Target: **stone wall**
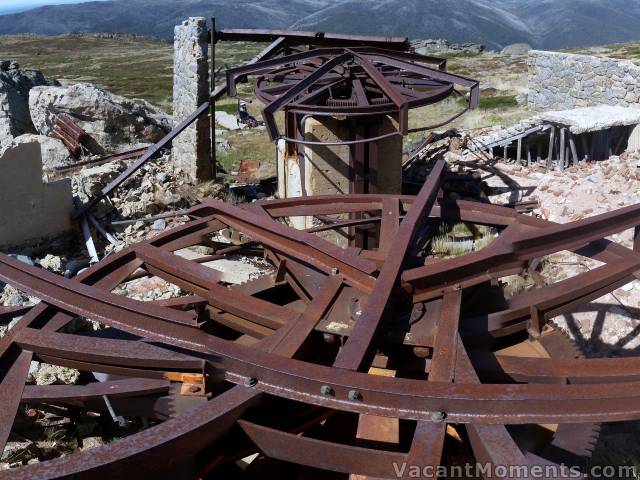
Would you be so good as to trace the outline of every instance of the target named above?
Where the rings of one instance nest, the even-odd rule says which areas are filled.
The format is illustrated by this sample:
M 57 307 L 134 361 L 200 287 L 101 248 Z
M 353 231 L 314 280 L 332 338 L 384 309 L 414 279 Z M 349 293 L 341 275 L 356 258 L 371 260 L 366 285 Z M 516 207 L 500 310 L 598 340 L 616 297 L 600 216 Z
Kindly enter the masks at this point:
M 59 236 L 72 229 L 71 217 L 73 206 L 71 184 L 69 179 L 48 183 L 42 182 L 42 168 L 41 149 L 39 143 L 25 143 L 7 150 L 0 157 L 0 177 L 3 181 L 0 190 L 0 248 L 8 248 L 26 243 L 31 243 L 45 238 Z
M 208 58 L 208 31 L 206 20 L 202 17 L 192 17 L 175 27 L 174 47 L 173 102 L 173 109 L 174 121 L 176 125 L 182 121 L 208 99 L 210 92 Z M 212 172 L 211 164 L 210 125 L 209 115 L 203 115 L 173 141 L 172 155 L 174 163 L 188 174 L 193 181 L 210 179 Z
M 529 89 L 528 106 L 531 111 L 560 110 L 599 105 L 640 106 L 640 68 L 631 62 L 601 57 L 531 50 L 528 59 L 528 85 Z

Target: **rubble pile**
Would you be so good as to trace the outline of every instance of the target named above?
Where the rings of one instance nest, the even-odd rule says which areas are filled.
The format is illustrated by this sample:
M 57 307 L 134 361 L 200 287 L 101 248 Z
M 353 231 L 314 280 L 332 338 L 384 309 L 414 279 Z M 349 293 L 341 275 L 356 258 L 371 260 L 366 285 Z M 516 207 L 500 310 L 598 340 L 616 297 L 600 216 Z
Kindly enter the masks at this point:
M 559 223 L 566 223 L 640 203 L 640 152 L 612 156 L 605 161 L 582 162 L 561 172 L 556 170 L 547 172 L 543 167 L 528 168 L 520 165 L 499 163 L 494 166 L 496 174 L 487 175 L 486 181 L 496 194 L 491 197 L 492 203 L 508 203 L 518 201 L 533 201 L 538 205 L 534 213 L 544 219 Z M 640 303 L 640 282 L 634 281 L 593 302 L 591 311 L 581 311 L 554 319 L 577 342 L 594 355 L 606 355 L 639 347 L 640 339 L 634 333 L 637 328 L 637 307 Z M 560 252 L 547 258 L 547 264 L 543 272 L 548 278 L 557 281 L 594 268 L 600 263 L 568 252 Z M 620 234 L 613 235 L 610 239 L 627 247 L 633 247 L 633 230 L 628 230 Z

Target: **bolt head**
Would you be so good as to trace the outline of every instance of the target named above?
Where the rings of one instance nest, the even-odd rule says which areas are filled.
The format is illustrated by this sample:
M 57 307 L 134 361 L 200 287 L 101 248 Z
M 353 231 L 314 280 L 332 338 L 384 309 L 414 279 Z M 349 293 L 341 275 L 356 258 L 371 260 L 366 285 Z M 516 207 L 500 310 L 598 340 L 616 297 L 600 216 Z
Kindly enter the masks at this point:
M 333 388 L 327 385 L 323 385 L 320 390 L 320 393 L 323 395 L 333 395 L 334 393 L 334 392 Z
M 352 401 L 357 401 L 362 399 L 362 396 L 358 390 L 350 390 L 348 393 L 348 399 Z
M 444 412 L 436 412 L 432 414 L 431 419 L 434 423 L 439 423 L 445 420 L 446 416 L 446 413 Z
M 249 387 L 254 387 L 258 382 L 258 380 L 254 378 L 248 377 L 247 376 L 244 380 L 244 386 Z

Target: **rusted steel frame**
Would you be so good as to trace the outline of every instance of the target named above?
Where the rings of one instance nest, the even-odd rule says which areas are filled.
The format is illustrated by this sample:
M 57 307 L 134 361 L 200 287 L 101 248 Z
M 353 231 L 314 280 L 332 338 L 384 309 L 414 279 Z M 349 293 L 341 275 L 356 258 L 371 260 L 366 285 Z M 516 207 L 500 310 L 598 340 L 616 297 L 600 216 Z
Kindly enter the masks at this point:
M 27 313 L 34 305 L 22 305 L 20 306 L 0 306 L 0 321 L 10 320 L 16 317 L 21 316 Z
M 50 364 L 90 372 L 96 372 L 134 378 L 143 378 L 161 380 L 165 380 L 170 379 L 171 375 L 177 367 L 162 370 L 132 367 L 103 363 L 97 363 L 69 358 L 73 356 L 62 351 L 63 356 L 59 357 L 46 354 L 38 354 L 37 357 L 39 361 Z M 180 369 L 178 373 L 184 373 Z
M 512 209 L 502 206 L 459 200 L 446 202 L 442 207 L 434 207 L 433 212 L 438 213 L 441 218 L 451 220 L 460 220 L 492 226 L 507 226 L 517 222 L 524 226 L 538 229 L 553 226 L 564 225 L 532 216 L 521 214 Z M 583 247 L 578 248 L 572 251 L 578 255 L 587 256 L 597 261 L 608 262 L 629 258 L 640 259 L 637 253 L 619 244 L 614 243 L 604 238 L 600 238 Z M 498 220 L 502 216 L 502 221 Z
M 349 474 L 370 476 L 377 478 L 396 478 L 394 464 L 400 468 L 403 463 L 407 461 L 407 455 L 402 453 L 353 446 L 301 436 L 266 427 L 244 420 L 239 420 L 238 424 L 247 435 L 265 455 L 272 458 L 320 469 Z
M 196 475 L 196 466 L 192 460 L 202 448 L 221 438 L 246 410 L 257 403 L 259 396 L 252 390 L 241 388 L 234 388 L 222 394 L 213 401 L 186 414 L 99 448 L 12 470 L 0 472 L 0 479 L 22 480 L 38 478 L 128 479 L 138 476 L 142 478 L 152 475 L 192 478 Z
M 509 227 L 490 247 L 447 262 L 439 262 L 405 271 L 402 275 L 403 282 L 414 292 L 414 300 L 419 301 L 429 297 L 434 289 L 442 289 L 441 285 L 445 286 L 464 282 L 466 286 L 478 275 L 483 276 L 477 280 L 482 282 L 488 273 L 497 274 L 502 271 L 511 271 L 532 258 L 538 258 L 560 250 L 575 250 L 608 235 L 640 224 L 640 206 L 633 206 L 621 210 L 592 217 L 567 224 L 551 226 L 531 232 L 524 232 L 514 224 Z
M 455 372 L 459 338 L 458 327 L 460 316 L 460 310 L 463 293 L 459 290 L 454 292 L 446 294 L 443 299 L 440 316 L 436 325 L 436 333 L 434 341 L 433 353 L 429 370 L 428 381 L 448 383 L 452 382 L 455 376 Z M 425 467 L 430 466 L 434 471 L 440 465 L 444 449 L 444 442 L 446 434 L 445 412 L 441 412 L 437 417 L 438 421 L 419 421 L 416 427 L 410 449 L 407 456 L 407 465 Z M 409 471 L 402 477 L 409 478 Z
M 296 215 L 311 216 L 326 215 L 330 215 L 348 213 L 374 212 L 381 210 L 382 203 L 349 203 L 337 201 L 336 203 L 331 203 L 316 205 L 302 205 L 296 209 Z M 287 216 L 294 209 L 291 207 L 278 207 L 268 210 L 273 217 L 278 218 Z
M 155 303 L 156 305 L 169 308 L 174 308 L 180 310 L 192 310 L 196 309 L 203 308 L 208 304 L 207 300 L 203 298 L 196 295 L 187 296 L 165 299 L 156 300 Z
M 201 105 L 191 114 L 179 124 L 158 142 L 149 148 L 144 155 L 143 155 L 133 163 L 123 172 L 105 186 L 85 204 L 73 213 L 73 218 L 78 218 L 100 201 L 111 193 L 136 172 L 148 161 L 160 154 L 162 150 L 171 144 L 174 139 L 194 122 L 198 118 L 209 110 L 209 102 L 206 102 Z
M 10 434 L 14 421 L 15 415 L 18 410 L 25 383 L 31 363 L 32 353 L 26 350 L 20 350 L 16 348 L 12 356 L 10 351 L 0 359 L 0 367 L 6 368 L 5 374 L 0 381 L 0 416 L 0 451 L 3 451 Z
M 374 342 L 383 322 L 383 315 L 393 290 L 396 286 L 405 257 L 415 235 L 428 215 L 436 199 L 442 176 L 445 170 L 445 161 L 438 161 L 433 168 L 431 173 L 399 227 L 395 245 L 395 251 L 390 255 L 382 268 L 367 302 L 345 345 L 338 354 L 334 366 L 344 369 L 358 370 L 364 367 L 367 361 L 371 359 L 375 349 Z
M 215 270 L 152 246 L 143 244 L 135 249 L 139 258 L 145 261 L 145 266 L 151 273 L 177 285 L 207 300 L 210 305 L 236 315 L 245 316 L 251 320 L 272 328 L 277 328 L 291 319 L 293 314 L 287 309 L 228 288 L 220 284 L 221 274 Z
M 398 199 L 383 199 L 381 211 L 381 217 L 379 246 L 378 250 L 387 255 L 393 251 L 396 236 L 401 222 L 404 217 L 400 214 L 401 206 Z M 373 219 L 364 219 L 370 221 Z
M 31 328 L 25 328 L 16 336 L 15 343 L 24 349 L 30 350 L 37 355 L 47 355 L 94 363 L 102 363 L 110 365 L 120 365 L 138 368 L 173 370 L 200 371 L 204 368 L 204 361 L 182 353 L 176 352 L 141 341 L 137 341 L 83 336 L 44 331 Z
M 333 275 L 328 277 L 318 295 L 315 296 L 304 312 L 298 319 L 291 321 L 282 328 L 282 332 L 276 335 L 281 338 L 275 341 L 265 340 L 269 345 L 265 349 L 266 351 L 273 352 L 289 357 L 295 357 L 301 347 L 314 330 L 318 322 L 332 305 L 342 286 L 343 280 L 340 275 Z
M 406 61 L 434 65 L 441 71 L 446 71 L 447 60 L 443 58 L 419 54 L 412 52 L 399 52 L 373 46 L 367 46 L 365 47 L 352 47 L 351 49 L 357 52 L 369 55 L 377 55 L 388 56 L 392 58 L 399 58 Z
M 50 272 L 27 265 L 3 254 L 0 254 L 0 279 L 28 292 L 34 293 L 45 302 L 56 306 L 67 312 L 90 317 L 94 310 L 99 310 L 99 317 L 119 319 L 137 318 L 143 321 L 153 319 L 161 323 L 173 323 L 177 326 L 193 321 L 195 315 L 175 310 L 158 307 L 152 304 L 144 304 L 145 314 L 138 314 L 141 303 L 131 299 L 114 295 L 95 287 L 78 282 L 62 278 Z
M 84 385 L 48 385 L 44 386 L 30 385 L 25 386 L 21 399 L 21 403 L 38 403 L 74 401 L 82 401 L 100 399 L 105 395 L 112 397 L 126 397 L 150 395 L 169 392 L 170 382 L 165 380 L 132 378 L 128 379 L 91 383 Z
M 328 116 L 337 115 L 357 118 L 371 115 L 382 114 L 393 114 L 399 112 L 399 108 L 392 103 L 380 104 L 374 104 L 366 106 L 344 106 L 305 104 L 302 101 L 308 99 L 303 99 L 290 103 L 287 107 L 287 111 L 300 114 L 306 114 L 312 116 Z M 432 104 L 443 100 L 451 95 L 454 90 L 452 85 L 444 86 L 436 91 L 432 91 L 417 98 L 415 94 L 409 95 L 409 90 L 394 84 L 390 84 L 395 91 L 401 93 L 406 97 L 413 97 L 412 100 L 403 101 L 403 105 L 406 104 L 407 108 L 415 108 Z M 402 131 L 398 130 L 397 135 L 403 135 Z M 371 140 L 379 137 L 367 137 Z M 421 130 L 427 128 L 422 126 Z
M 325 75 L 341 64 L 353 59 L 353 53 L 343 53 L 330 59 L 307 77 L 291 87 L 288 91 L 280 96 L 263 108 L 262 115 L 271 140 L 276 140 L 279 136 L 279 131 L 274 116 L 276 112 L 290 103 L 301 93 L 310 87 Z
M 285 30 L 251 29 L 224 29 L 216 33 L 216 38 L 220 41 L 252 41 L 261 42 L 272 41 L 277 38 L 283 37 L 288 45 L 351 46 L 377 46 L 382 48 L 402 51 L 409 49 L 409 40 L 405 37 L 398 37 L 351 35 L 307 31 Z
M 54 168 L 56 171 L 61 173 L 75 170 L 88 165 L 97 166 L 106 163 L 131 159 L 142 155 L 147 149 L 147 147 L 133 149 L 128 151 L 101 157 L 96 159 L 76 162 L 71 165 Z
M 383 92 L 393 103 L 398 108 L 399 114 L 399 131 L 402 135 L 406 135 L 408 131 L 408 100 L 405 99 L 376 67 L 372 64 L 367 56 L 357 54 L 352 51 L 353 55 L 353 60 L 364 69 L 367 74 L 378 86 Z
M 359 387 L 364 397 L 375 401 L 365 404 L 339 401 L 340 408 L 352 409 L 358 413 L 385 414 L 395 417 L 406 400 L 433 410 L 414 410 L 408 414 L 415 419 L 424 419 L 437 408 L 438 398 L 448 403 L 452 421 L 463 421 L 470 418 L 489 423 L 496 421 L 521 423 L 542 422 L 549 420 L 559 420 L 569 415 L 572 422 L 625 419 L 639 415 L 631 399 L 636 395 L 635 383 L 624 383 L 603 392 L 589 385 L 551 386 L 536 391 L 536 386 L 527 385 L 509 386 L 506 390 L 500 385 L 481 385 L 466 392 L 471 396 L 465 401 L 460 395 L 468 386 L 462 390 L 456 385 L 441 390 L 441 386 L 429 385 L 426 389 L 421 383 L 397 379 L 393 382 L 385 382 L 367 375 L 342 371 L 338 377 L 334 369 L 302 363 L 304 370 L 311 378 L 298 378 L 292 383 L 291 370 L 298 368 L 295 359 L 284 364 L 269 356 L 260 359 L 261 353 L 236 345 L 230 348 L 228 343 L 176 325 L 171 327 L 173 334 L 168 331 L 168 324 L 161 322 L 150 331 L 136 326 L 129 315 L 126 322 L 113 321 L 105 316 L 105 323 L 167 343 L 196 348 L 224 357 L 230 361 L 228 379 L 238 381 L 246 375 L 239 378 L 232 371 L 240 371 L 237 367 L 251 363 L 256 378 L 261 378 L 258 389 L 271 390 L 287 398 L 298 399 L 301 391 L 313 392 L 319 390 L 319 386 L 325 384 L 334 385 L 337 397 L 346 397 L 348 390 Z M 304 396 L 308 402 L 330 407 L 336 404 L 334 399 L 320 398 L 306 392 Z M 81 310 L 77 307 L 77 313 L 96 318 L 102 314 L 91 314 L 91 309 Z M 386 393 L 378 391 L 380 387 L 397 392 L 390 396 Z M 93 299 L 89 305 L 95 310 L 97 301 Z M 151 307 L 143 303 L 139 306 L 143 311 Z M 538 402 L 543 399 L 548 399 L 545 408 Z M 493 402 L 490 409 L 483 401 Z M 615 391 L 624 391 L 626 395 L 617 395 Z M 215 364 L 221 359 L 212 358 Z M 371 385 L 375 385 L 375 391 L 371 391 Z M 23 264 L 24 269 L 33 268 Z M 186 340 L 179 337 L 186 334 Z M 549 414 L 549 407 L 555 413 Z M 493 405 L 500 413 L 496 414 Z M 382 404 L 375 402 L 382 399 Z M 470 400 L 473 406 L 467 405 Z
M 344 250 L 317 236 L 291 228 L 285 225 L 245 209 L 240 209 L 221 202 L 208 201 L 207 206 L 220 213 L 214 215 L 222 222 L 273 248 L 301 261 L 329 273 L 336 268 L 351 282 L 366 290 L 372 288 L 373 278 L 369 275 L 377 270 L 377 266 L 373 263 L 356 255 L 352 252 Z
M 539 289 L 533 289 L 520 294 L 509 301 L 506 309 L 477 318 L 467 318 L 463 320 L 462 334 L 468 341 L 475 337 L 498 337 L 510 335 L 524 330 L 532 313 L 532 308 L 547 320 L 562 314 L 571 312 L 575 306 L 598 298 L 633 280 L 632 274 L 640 267 L 638 263 L 619 261 L 605 265 Z
M 554 383 L 570 377 L 572 383 L 590 383 L 594 384 L 633 381 L 640 379 L 640 360 L 636 357 L 627 357 L 625 362 L 618 362 L 612 358 L 585 359 L 531 358 L 502 355 L 495 355 L 477 351 L 470 351 L 469 354 L 473 364 L 477 370 L 489 372 L 499 369 L 517 382 L 538 383 Z
M 227 93 L 229 97 L 234 97 L 237 93 L 237 89 L 236 85 L 238 78 L 255 74 L 259 71 L 300 62 L 323 55 L 329 58 L 337 56 L 344 55 L 344 49 L 340 48 L 324 48 L 322 49 L 312 50 L 297 54 L 265 60 L 251 64 L 245 65 L 227 70 L 226 77 Z
M 477 107 L 477 103 L 479 98 L 479 82 L 475 80 L 459 75 L 446 72 L 434 69 L 413 63 L 397 59 L 392 56 L 381 54 L 375 55 L 367 55 L 369 61 L 374 62 L 379 61 L 391 66 L 418 74 L 428 76 L 435 79 L 456 84 L 461 85 L 470 89 L 469 107 L 473 109 Z
M 431 413 L 447 409 L 451 422 L 502 423 L 560 423 L 568 418 L 573 423 L 634 419 L 640 417 L 640 403 L 636 400 L 640 393 L 640 384 L 635 382 L 609 384 L 605 390 L 596 385 L 546 385 L 542 388 L 535 385 L 449 385 L 400 379 L 387 379 L 288 359 L 224 341 L 190 328 L 165 322 L 154 322 L 143 314 L 154 306 L 141 302 L 135 316 L 126 310 L 125 320 L 117 313 L 112 320 L 104 311 L 106 305 L 101 299 L 102 295 L 96 294 L 89 300 L 76 299 L 70 311 L 153 340 L 205 353 L 207 359 L 215 365 L 223 363 L 228 381 L 240 383 L 248 376 L 259 379 L 256 389 L 284 397 L 316 405 L 368 414 L 422 420 L 430 419 Z M 20 285 L 24 290 L 36 296 L 49 296 L 45 300 L 61 307 L 66 303 L 25 285 Z M 348 392 L 354 388 L 361 392 L 364 401 L 346 401 Z M 331 385 L 335 392 L 335 397 L 323 396 L 312 392 L 319 392 L 322 385 Z M 106 295 L 116 304 L 125 300 L 114 295 Z M 39 270 L 21 263 L 23 269 Z M 61 283 L 77 283 L 62 278 Z M 94 287 L 81 288 L 94 293 Z
M 504 425 L 481 425 L 469 423 L 466 428 L 476 461 L 482 464 L 490 464 L 494 467 L 499 466 L 517 466 L 532 467 L 531 462 L 526 458 L 509 433 Z M 456 363 L 455 380 L 467 384 L 479 384 L 480 381 L 468 357 L 461 340 L 460 340 Z

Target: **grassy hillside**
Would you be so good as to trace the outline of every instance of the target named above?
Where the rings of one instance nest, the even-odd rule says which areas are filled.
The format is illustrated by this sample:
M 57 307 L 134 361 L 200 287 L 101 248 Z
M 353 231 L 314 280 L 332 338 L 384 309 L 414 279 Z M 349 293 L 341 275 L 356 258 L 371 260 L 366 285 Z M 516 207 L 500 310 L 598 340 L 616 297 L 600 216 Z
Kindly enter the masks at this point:
M 112 92 L 133 98 L 142 98 L 170 113 L 172 98 L 172 77 L 173 43 L 141 37 L 117 35 L 88 35 L 45 36 L 0 36 L 0 59 L 16 59 L 23 68 L 36 68 L 64 83 L 87 82 L 105 86 Z M 494 52 L 481 55 L 455 56 L 449 59 L 449 70 L 480 80 L 482 86 L 480 109 L 466 114 L 450 125 L 455 127 L 472 128 L 499 124 L 508 125 L 527 115 L 523 103 L 526 93 L 526 57 L 508 57 Z M 232 149 L 221 158 L 227 166 L 232 167 L 245 158 L 273 160 L 274 148 L 263 129 L 239 132 L 225 132 Z M 222 44 L 217 46 L 216 67 L 232 67 L 253 56 L 261 49 L 263 45 L 247 43 Z M 458 101 L 452 99 L 437 105 L 411 111 L 411 124 L 415 127 L 437 123 L 462 108 Z M 637 60 L 640 52 L 640 42 L 573 51 Z M 218 105 L 219 109 L 234 113 L 236 102 L 232 99 L 223 99 Z M 258 117 L 261 105 L 257 101 L 248 108 Z M 240 90 L 243 97 L 251 97 L 249 85 L 243 85 Z M 412 134 L 416 138 L 422 134 Z

